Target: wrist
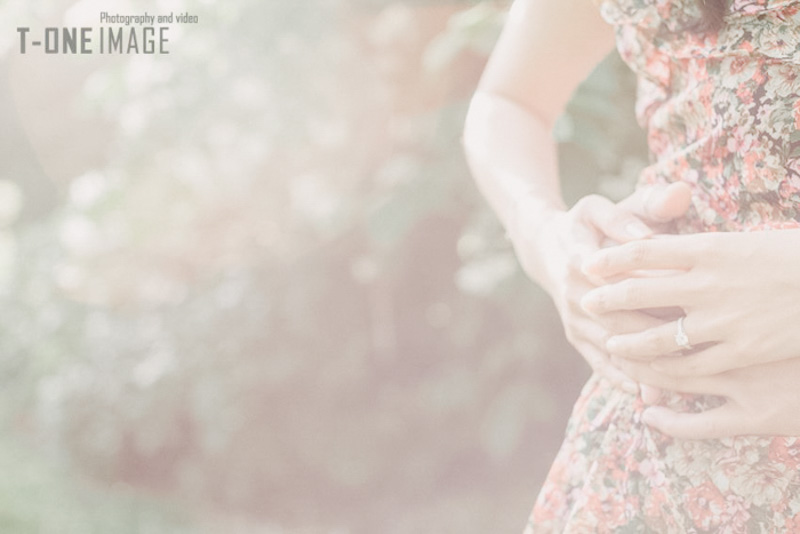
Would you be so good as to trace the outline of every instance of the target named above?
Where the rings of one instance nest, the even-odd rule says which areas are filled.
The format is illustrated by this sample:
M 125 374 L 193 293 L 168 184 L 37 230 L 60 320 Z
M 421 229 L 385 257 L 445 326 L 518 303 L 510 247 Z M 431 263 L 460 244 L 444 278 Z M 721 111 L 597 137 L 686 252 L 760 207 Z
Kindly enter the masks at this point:
M 505 229 L 507 238 L 516 246 L 523 243 L 530 244 L 539 241 L 540 234 L 546 225 L 557 216 L 567 211 L 563 203 L 542 198 L 533 191 L 529 191 L 516 198 L 511 206 L 511 213 L 506 219 Z
M 514 208 L 506 228 L 506 234 L 514 249 L 519 261 L 528 276 L 543 287 L 547 292 L 551 293 L 554 270 L 552 263 L 558 260 L 557 247 L 553 240 L 557 232 L 558 219 L 566 214 L 566 209 L 555 202 L 548 202 L 531 193 L 520 197 L 514 204 Z

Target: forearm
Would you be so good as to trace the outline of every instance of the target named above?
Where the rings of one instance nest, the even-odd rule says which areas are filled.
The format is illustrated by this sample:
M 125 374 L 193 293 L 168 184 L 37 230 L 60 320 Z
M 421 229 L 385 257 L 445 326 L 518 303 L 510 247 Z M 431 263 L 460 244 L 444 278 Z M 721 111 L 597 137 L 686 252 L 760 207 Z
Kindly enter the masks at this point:
M 529 275 L 547 289 L 549 275 L 543 263 L 545 255 L 541 251 L 547 248 L 541 241 L 547 237 L 540 231 L 545 222 L 555 213 L 565 210 L 559 183 L 556 146 L 548 125 L 522 106 L 495 93 L 479 91 L 473 98 L 467 118 L 464 135 L 465 152 L 476 183 L 503 225 Z
M 478 91 L 472 100 L 466 122 L 464 134 L 464 143 L 467 159 L 478 187 L 496 213 L 507 232 L 513 237 L 517 234 L 520 211 L 522 204 L 532 217 L 526 216 L 526 223 L 535 222 L 553 212 L 565 210 L 559 184 L 556 145 L 551 135 L 549 126 L 521 105 L 494 93 Z

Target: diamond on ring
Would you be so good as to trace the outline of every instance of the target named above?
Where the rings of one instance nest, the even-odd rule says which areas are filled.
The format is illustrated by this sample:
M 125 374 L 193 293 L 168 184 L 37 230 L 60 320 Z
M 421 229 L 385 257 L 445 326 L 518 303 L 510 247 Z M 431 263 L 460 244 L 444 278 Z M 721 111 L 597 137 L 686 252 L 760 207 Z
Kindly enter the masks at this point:
M 677 345 L 682 349 L 687 349 L 691 348 L 688 336 L 685 331 L 683 326 L 683 322 L 685 317 L 680 317 L 677 324 L 678 330 L 674 338 Z

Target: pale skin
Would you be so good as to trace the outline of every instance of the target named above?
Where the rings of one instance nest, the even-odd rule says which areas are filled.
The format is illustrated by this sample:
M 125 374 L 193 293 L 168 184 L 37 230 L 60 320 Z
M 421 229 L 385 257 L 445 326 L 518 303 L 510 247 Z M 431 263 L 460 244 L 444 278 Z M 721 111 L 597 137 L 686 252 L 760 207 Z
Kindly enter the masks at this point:
M 800 403 L 800 361 L 797 357 L 800 335 L 794 311 L 800 295 L 800 229 L 737 233 L 708 233 L 649 240 L 606 249 L 591 256 L 583 265 L 587 273 L 611 280 L 623 276 L 622 280 L 599 287 L 584 295 L 582 305 L 589 313 L 602 315 L 628 309 L 680 306 L 685 314 L 684 327 L 695 348 L 678 352 L 674 338 L 678 324 L 670 322 L 640 332 L 611 336 L 605 346 L 613 360 L 629 375 L 644 383 L 670 390 L 720 395 L 728 400 L 722 407 L 700 414 L 674 414 L 663 408 L 652 407 L 647 418 L 673 435 L 715 437 L 739 434 L 800 435 L 800 419 L 797 414 Z M 632 272 L 666 268 L 672 272 L 656 277 L 630 276 Z
M 476 182 L 507 230 L 524 270 L 550 294 L 562 319 L 568 338 L 595 371 L 606 375 L 614 385 L 641 395 L 652 406 L 645 411 L 644 420 L 663 432 L 677 437 L 696 439 L 750 434 L 773 435 L 800 435 L 800 387 L 800 357 L 791 349 L 800 345 L 800 328 L 795 327 L 791 311 L 800 295 L 800 230 L 661 236 L 662 224 L 683 215 L 690 205 L 690 190 L 683 184 L 635 193 L 617 205 L 599 196 L 589 196 L 567 210 L 560 193 L 555 144 L 549 133 L 574 89 L 615 44 L 612 28 L 601 19 L 591 0 L 517 0 L 469 110 L 464 136 L 465 148 Z M 721 407 L 698 414 L 677 413 L 658 405 L 660 389 L 725 397 L 727 402 Z M 675 341 L 677 315 L 685 314 L 684 327 L 694 348 L 681 353 Z

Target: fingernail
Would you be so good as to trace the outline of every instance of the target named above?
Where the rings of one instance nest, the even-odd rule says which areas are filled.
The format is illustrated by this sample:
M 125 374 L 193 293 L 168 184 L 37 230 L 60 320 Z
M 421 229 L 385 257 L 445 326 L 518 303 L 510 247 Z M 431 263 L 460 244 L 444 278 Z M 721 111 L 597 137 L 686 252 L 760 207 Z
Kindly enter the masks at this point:
M 650 426 L 654 426 L 658 424 L 658 417 L 656 413 L 651 409 L 646 409 L 642 414 L 642 421 L 646 424 Z
M 591 309 L 596 299 L 593 297 L 592 292 L 588 293 L 581 299 L 580 304 L 582 310 L 588 313 L 591 313 Z
M 635 238 L 641 239 L 647 237 L 652 234 L 652 230 L 639 220 L 630 222 L 626 225 L 625 229 L 628 234 Z
M 627 380 L 622 383 L 622 389 L 628 393 L 635 395 L 639 393 L 639 388 L 638 384 L 632 381 Z
M 584 311 L 590 314 L 598 314 L 607 312 L 605 301 L 604 288 L 595 288 L 584 295 L 581 301 L 581 306 Z
M 648 405 L 655 405 L 659 402 L 661 395 L 661 391 L 658 389 L 651 386 L 643 385 L 642 384 L 641 388 L 641 397 L 643 402 Z
M 597 264 L 597 260 L 595 254 L 587 256 L 583 259 L 582 266 L 582 271 L 584 275 L 590 275 L 596 266 Z
M 616 337 L 612 337 L 607 340 L 606 344 L 606 348 L 608 352 L 612 352 L 612 353 L 616 352 L 619 348 L 619 341 Z

